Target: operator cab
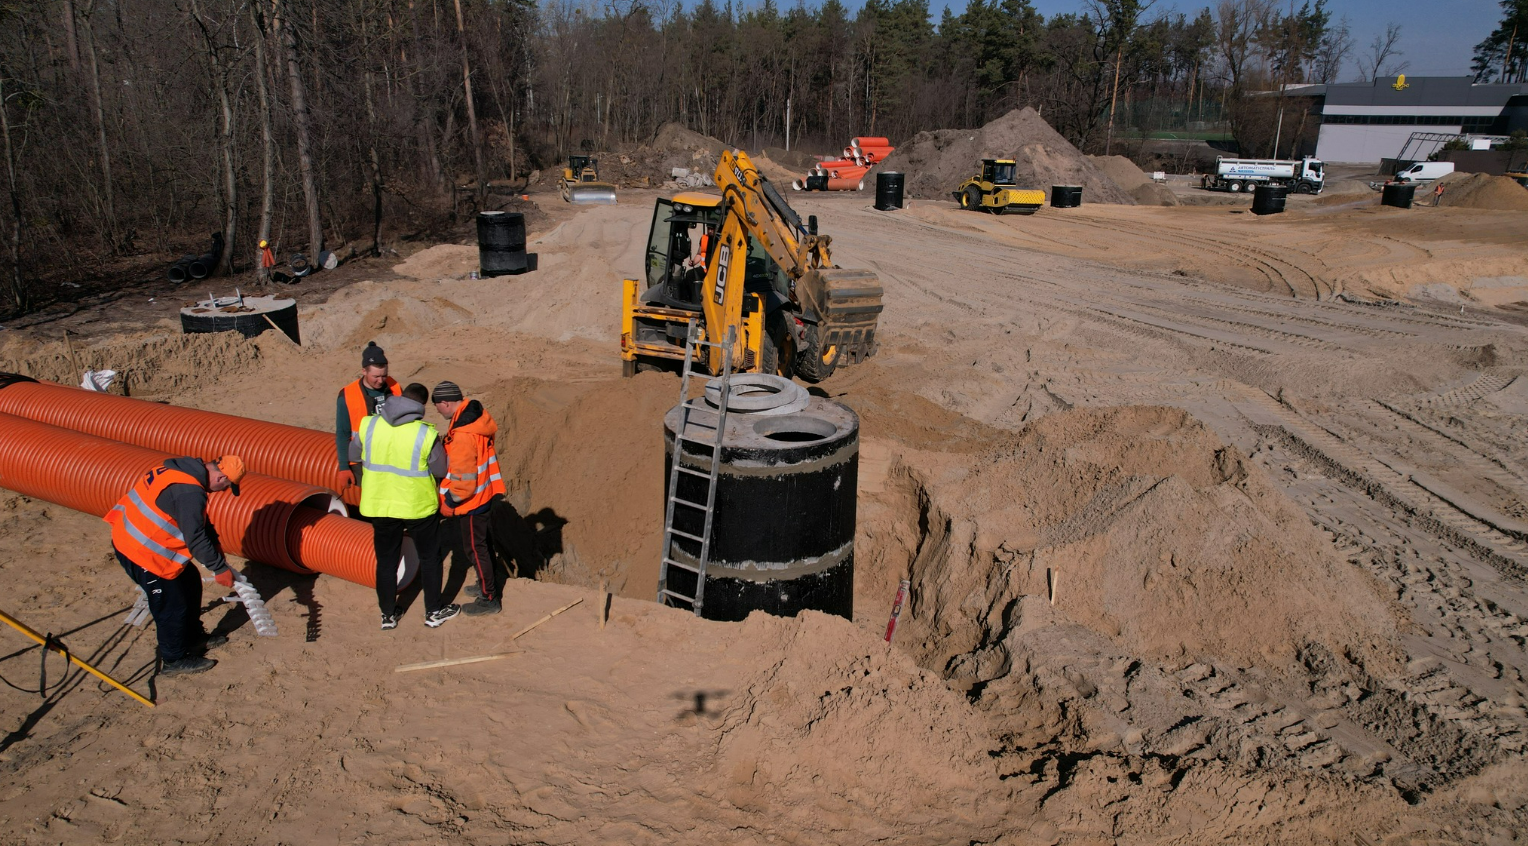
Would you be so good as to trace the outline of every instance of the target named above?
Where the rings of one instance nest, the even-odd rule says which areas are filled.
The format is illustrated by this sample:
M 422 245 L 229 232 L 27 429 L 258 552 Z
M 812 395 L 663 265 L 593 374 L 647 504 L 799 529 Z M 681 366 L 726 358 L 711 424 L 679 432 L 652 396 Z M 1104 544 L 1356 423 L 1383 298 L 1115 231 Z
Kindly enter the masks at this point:
M 646 280 L 648 287 L 641 298 L 644 303 L 697 310 L 701 307 L 703 281 L 716 245 L 721 224 L 721 198 L 711 194 L 684 192 L 670 199 L 657 199 L 646 255 Z M 745 266 L 744 292 L 760 294 L 771 312 L 788 299 L 788 281 L 784 272 L 751 235 Z
M 581 155 L 569 155 L 568 177 L 573 180 L 587 182 L 596 181 L 597 165 L 597 160 L 593 157 Z
M 1016 161 L 1010 160 L 984 159 L 982 163 L 982 181 L 998 185 L 1016 185 Z

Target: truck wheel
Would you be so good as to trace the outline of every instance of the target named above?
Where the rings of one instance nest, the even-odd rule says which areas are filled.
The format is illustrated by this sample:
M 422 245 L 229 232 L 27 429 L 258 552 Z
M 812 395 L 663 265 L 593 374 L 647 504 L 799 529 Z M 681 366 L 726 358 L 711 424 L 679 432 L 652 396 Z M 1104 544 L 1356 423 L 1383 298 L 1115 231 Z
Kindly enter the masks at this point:
M 983 210 L 982 203 L 982 192 L 976 186 L 971 186 L 966 189 L 962 201 L 962 207 L 968 210 L 979 211 Z
M 1312 189 L 1310 185 L 1305 183 L 1296 184 L 1295 193 L 1300 194 L 1308 194 L 1312 193 Z
M 816 383 L 828 378 L 834 371 L 840 354 L 835 347 L 823 348 L 818 326 L 808 325 L 805 332 L 805 338 L 792 357 L 792 369 L 795 375 L 807 382 Z
M 1233 193 L 1240 193 L 1243 189 L 1243 183 L 1239 181 L 1231 181 L 1228 185 L 1228 190 Z

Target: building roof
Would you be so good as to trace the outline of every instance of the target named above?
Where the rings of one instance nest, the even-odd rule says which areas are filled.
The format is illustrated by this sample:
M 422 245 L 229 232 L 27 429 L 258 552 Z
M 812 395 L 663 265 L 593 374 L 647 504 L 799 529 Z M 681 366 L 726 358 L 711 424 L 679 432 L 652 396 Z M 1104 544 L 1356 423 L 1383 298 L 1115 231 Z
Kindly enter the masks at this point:
M 1502 108 L 1513 95 L 1528 94 L 1528 84 L 1475 84 L 1472 77 L 1406 77 L 1404 89 L 1396 90 L 1396 77 L 1386 76 L 1371 82 L 1328 84 L 1325 88 L 1325 111 L 1329 114 L 1340 110 L 1333 107 L 1353 106 L 1413 109 L 1417 107 L 1467 107 Z

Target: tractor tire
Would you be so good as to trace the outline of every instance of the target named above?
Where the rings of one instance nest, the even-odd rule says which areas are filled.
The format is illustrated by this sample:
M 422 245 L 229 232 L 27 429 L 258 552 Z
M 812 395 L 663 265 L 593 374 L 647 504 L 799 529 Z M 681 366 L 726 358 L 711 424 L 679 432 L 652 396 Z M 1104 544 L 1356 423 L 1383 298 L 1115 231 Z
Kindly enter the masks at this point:
M 982 204 L 982 193 L 980 189 L 972 185 L 966 189 L 961 202 L 961 206 L 967 210 L 978 211 L 984 210 Z
M 781 373 L 781 358 L 779 349 L 771 335 L 766 331 L 761 340 L 758 372 L 762 374 L 777 375 L 787 375 Z
M 816 325 L 807 325 L 805 340 L 794 353 L 791 364 L 794 375 L 809 383 L 819 382 L 831 376 L 835 369 L 840 355 L 836 348 L 823 349 Z

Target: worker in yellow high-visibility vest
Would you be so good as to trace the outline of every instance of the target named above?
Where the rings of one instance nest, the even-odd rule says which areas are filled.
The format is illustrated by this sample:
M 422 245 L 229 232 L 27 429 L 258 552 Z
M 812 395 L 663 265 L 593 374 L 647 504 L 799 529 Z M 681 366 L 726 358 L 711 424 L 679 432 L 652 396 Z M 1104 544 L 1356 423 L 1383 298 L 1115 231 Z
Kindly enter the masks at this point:
M 418 578 L 422 580 L 427 626 L 436 628 L 459 613 L 460 607 L 442 602 L 442 573 L 439 542 L 438 483 L 448 472 L 448 460 L 435 427 L 423 420 L 429 393 L 423 384 L 411 383 L 397 396 L 384 398 L 377 414 L 365 418 L 350 448 L 350 461 L 361 463 L 365 480 L 359 505 L 361 514 L 372 521 L 377 559 L 376 589 L 384 630 L 396 628 L 401 612 L 396 605 L 398 565 L 405 533 L 414 540 L 419 559 Z

